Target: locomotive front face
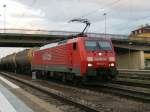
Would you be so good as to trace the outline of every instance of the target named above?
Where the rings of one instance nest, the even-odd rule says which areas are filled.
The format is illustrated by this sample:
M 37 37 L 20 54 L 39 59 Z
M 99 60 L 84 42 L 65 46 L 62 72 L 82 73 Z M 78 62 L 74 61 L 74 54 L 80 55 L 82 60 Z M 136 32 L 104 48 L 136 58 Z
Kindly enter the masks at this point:
M 87 56 L 87 74 L 91 75 L 94 74 L 112 74 L 113 71 L 116 71 L 115 55 L 114 50 L 112 44 L 110 40 L 102 39 L 86 39 L 85 42 L 85 48 Z
M 92 67 L 96 69 L 102 67 L 107 68 L 111 67 L 115 67 L 115 57 L 113 49 L 111 44 L 110 41 L 106 40 L 86 40 L 85 42 L 85 46 L 87 54 L 87 60 L 88 64 L 87 65 L 88 67 Z

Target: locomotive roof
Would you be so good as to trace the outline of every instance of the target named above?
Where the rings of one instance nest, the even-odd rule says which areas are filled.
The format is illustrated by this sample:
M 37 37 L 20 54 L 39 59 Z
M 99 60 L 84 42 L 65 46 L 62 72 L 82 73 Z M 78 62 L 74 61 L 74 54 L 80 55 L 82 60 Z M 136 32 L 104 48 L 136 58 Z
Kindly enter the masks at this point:
M 110 40 L 110 38 L 98 37 L 85 37 L 85 39 L 92 40 Z
M 77 41 L 77 38 L 71 38 L 73 39 L 68 39 L 57 42 L 48 44 L 41 47 L 40 48 L 39 50 L 41 50 L 54 47 L 58 46 L 60 44 L 66 43 L 67 41 L 72 40 Z M 94 37 L 78 37 L 80 38 L 84 38 L 88 40 L 111 40 L 108 38 Z
M 46 45 L 45 45 L 41 47 L 40 46 L 40 50 L 47 49 L 45 48 L 50 48 L 54 47 L 58 45 L 58 43 L 51 43 Z

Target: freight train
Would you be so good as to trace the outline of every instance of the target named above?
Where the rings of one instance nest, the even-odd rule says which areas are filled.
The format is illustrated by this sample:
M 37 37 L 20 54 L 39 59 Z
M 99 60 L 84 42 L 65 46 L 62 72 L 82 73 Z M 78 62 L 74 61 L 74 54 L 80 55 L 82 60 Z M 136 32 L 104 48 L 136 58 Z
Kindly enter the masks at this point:
M 40 74 L 48 76 L 55 76 L 60 77 L 64 80 L 85 80 L 94 79 L 94 78 L 99 80 L 102 79 L 114 79 L 117 73 L 116 64 L 115 54 L 114 49 L 112 43 L 110 39 L 102 38 L 88 37 L 86 36 L 82 37 L 81 35 L 81 37 L 69 39 L 54 43 L 43 46 L 38 49 L 27 49 L 23 51 L 9 55 L 1 59 L 0 64 L 2 69 L 16 72 L 29 73 L 33 72 L 37 74 Z
M 34 74 L 40 75 L 43 77 L 47 76 L 52 77 L 58 77 L 62 79 L 63 81 L 67 81 L 68 80 L 77 82 L 79 81 L 83 81 L 83 82 L 88 80 L 90 81 L 94 79 L 99 80 L 111 80 L 115 78 L 117 74 L 115 53 L 111 40 L 111 39 L 106 38 L 102 38 L 90 37 L 86 35 L 82 32 L 81 34 L 74 36 L 69 37 L 71 38 L 64 38 L 63 40 L 49 44 L 43 46 L 37 49 L 27 49 L 18 53 L 15 53 L 7 56 L 1 59 L 0 63 L 1 69 L 6 70 L 17 72 L 20 72 L 29 74 L 33 73 Z M 85 23 L 89 25 L 88 21 L 83 20 L 81 21 Z

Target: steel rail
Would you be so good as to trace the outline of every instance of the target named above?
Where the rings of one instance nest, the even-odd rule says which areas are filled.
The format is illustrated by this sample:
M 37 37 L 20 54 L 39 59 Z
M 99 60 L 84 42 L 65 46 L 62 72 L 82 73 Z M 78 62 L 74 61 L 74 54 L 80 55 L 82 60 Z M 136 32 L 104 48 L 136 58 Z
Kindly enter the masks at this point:
M 123 75 L 118 75 L 117 79 L 118 78 L 125 79 L 131 79 L 144 80 L 150 81 L 150 75 L 149 77 L 145 76 L 135 76 Z
M 86 89 L 98 92 L 102 92 L 110 94 L 110 93 L 118 96 L 122 96 L 128 98 L 148 103 L 150 102 L 150 92 L 146 92 L 141 89 L 142 90 L 136 90 L 134 86 L 129 86 L 131 87 L 124 86 L 120 84 L 117 84 L 110 83 L 106 84 L 99 84 L 96 86 L 88 86 L 87 88 L 87 86 L 82 89 Z M 39 90 L 46 93 L 60 98 L 64 100 L 75 104 L 82 108 L 87 109 L 89 111 L 94 112 L 98 112 L 98 110 L 95 110 L 94 105 L 92 108 L 92 104 L 89 102 L 87 102 L 83 100 L 78 100 L 71 97 L 70 99 L 70 97 L 65 95 L 61 92 L 59 92 L 56 90 L 50 89 L 46 87 L 42 87 L 41 85 L 35 84 L 29 81 L 24 80 L 17 77 L 11 76 L 9 74 L 5 73 L 2 74 L 14 80 L 16 80 L 20 82 L 28 85 L 36 89 L 40 89 Z
M 132 73 L 141 74 L 145 74 L 150 75 L 150 70 L 134 70 L 124 69 L 122 70 L 118 69 L 119 73 L 129 73 L 134 74 Z
M 22 79 L 15 76 L 9 75 L 8 73 L 0 72 L 0 74 L 1 74 L 9 78 L 17 81 L 28 86 L 38 90 L 47 94 L 55 97 L 56 98 L 60 99 L 64 101 L 72 104 L 75 105 L 80 108 L 89 112 L 100 112 L 100 111 L 95 109 L 92 103 L 81 99 L 76 99 L 72 97 L 68 96 L 61 92 L 47 87 L 42 86 L 38 84 L 33 83 L 33 82 Z
M 100 84 L 97 86 L 101 88 L 101 90 L 99 91 L 110 93 L 117 95 L 122 96 L 136 100 L 144 102 L 148 102 L 149 104 L 150 100 L 150 92 L 145 91 L 144 92 L 141 87 L 141 90 L 134 89 L 136 88 L 132 86 L 125 86 L 120 84 L 116 84 L 110 83 L 108 84 Z M 150 91 L 150 89 L 148 90 Z
M 114 84 L 119 84 L 124 85 L 137 87 L 141 87 L 150 89 L 150 83 L 146 82 L 139 82 L 132 80 L 130 80 L 126 79 L 128 80 L 122 79 L 117 80 L 112 82 Z
M 124 78 L 137 79 L 146 80 L 150 80 L 150 70 L 119 70 L 119 74 L 118 77 L 120 78 Z

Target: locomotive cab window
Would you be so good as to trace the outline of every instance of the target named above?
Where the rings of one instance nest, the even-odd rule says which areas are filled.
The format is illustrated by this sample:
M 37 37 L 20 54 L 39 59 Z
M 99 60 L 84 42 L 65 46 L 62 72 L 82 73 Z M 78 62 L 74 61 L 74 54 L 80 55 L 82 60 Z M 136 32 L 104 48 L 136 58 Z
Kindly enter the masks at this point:
M 98 43 L 101 50 L 112 50 L 112 49 L 111 45 L 109 41 L 99 41 Z
M 91 40 L 93 41 L 86 41 L 85 44 L 86 49 L 89 50 L 95 51 L 96 50 L 112 50 L 112 49 L 111 45 L 109 41 L 97 41 Z
M 76 50 L 77 48 L 77 43 L 75 43 L 77 42 L 73 43 L 73 50 Z
M 89 50 L 98 50 L 97 43 L 96 41 L 86 41 L 85 44 L 86 49 Z

